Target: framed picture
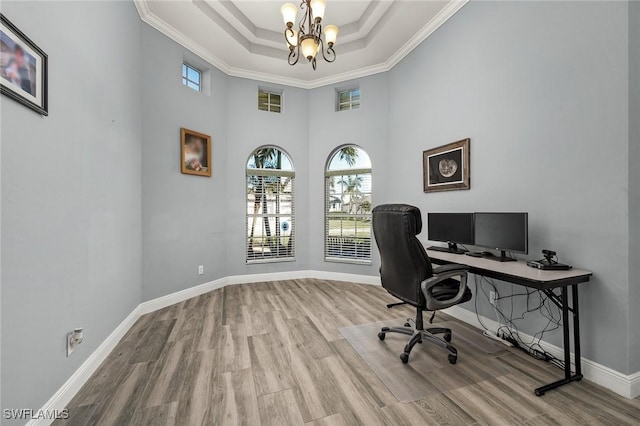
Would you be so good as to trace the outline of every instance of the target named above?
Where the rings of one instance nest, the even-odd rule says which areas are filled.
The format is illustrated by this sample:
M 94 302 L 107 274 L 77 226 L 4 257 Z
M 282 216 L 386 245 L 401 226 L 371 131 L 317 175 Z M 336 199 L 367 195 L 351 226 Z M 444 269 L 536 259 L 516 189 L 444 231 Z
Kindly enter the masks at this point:
M 189 174 L 203 176 L 211 176 L 211 136 L 187 129 L 181 127 L 181 170 L 183 174 Z
M 4 16 L 0 13 L 0 89 L 2 94 L 7 96 L 43 115 L 48 115 L 47 83 L 48 61 L 47 54 L 36 45 Z
M 466 190 L 470 189 L 470 139 L 469 138 L 425 151 L 423 153 L 423 177 L 424 193 L 457 190 Z

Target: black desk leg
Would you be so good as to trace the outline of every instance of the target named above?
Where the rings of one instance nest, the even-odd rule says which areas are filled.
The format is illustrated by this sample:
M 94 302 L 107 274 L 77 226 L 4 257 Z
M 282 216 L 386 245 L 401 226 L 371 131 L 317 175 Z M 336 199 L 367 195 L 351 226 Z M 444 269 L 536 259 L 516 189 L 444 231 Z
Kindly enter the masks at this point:
M 580 348 L 579 325 L 578 295 L 577 284 L 571 285 L 572 301 L 571 307 L 573 328 L 575 364 L 576 373 L 573 376 L 571 372 L 570 349 L 569 309 L 568 287 L 562 287 L 561 292 L 562 315 L 564 346 L 564 371 L 565 375 L 564 379 L 549 384 L 535 389 L 535 394 L 539 396 L 543 395 L 548 391 L 571 382 L 581 380 L 583 377 L 581 373 L 581 361 Z
M 575 379 L 580 381 L 583 377 L 581 371 L 581 356 L 580 341 L 579 318 L 578 286 L 579 285 L 575 284 L 571 286 L 572 294 L 573 323 L 574 331 L 574 344 L 575 366 L 575 376 L 580 376 Z

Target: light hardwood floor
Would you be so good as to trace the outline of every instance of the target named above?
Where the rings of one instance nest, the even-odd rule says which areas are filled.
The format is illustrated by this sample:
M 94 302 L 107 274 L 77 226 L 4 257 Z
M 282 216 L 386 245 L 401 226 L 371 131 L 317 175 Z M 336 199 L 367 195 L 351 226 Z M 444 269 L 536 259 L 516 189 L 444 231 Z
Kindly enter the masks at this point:
M 508 370 L 508 374 L 463 386 L 410 403 L 399 403 L 338 331 L 340 327 L 414 315 L 408 306 L 388 309 L 384 305 L 394 300 L 382 288 L 349 283 L 314 280 L 291 280 L 231 286 L 211 292 L 141 317 L 69 405 L 70 419 L 57 421 L 55 425 L 303 425 L 508 425 L 640 425 L 640 400 L 627 400 L 585 380 L 551 392 L 540 398 L 533 395 L 533 388 L 561 377 L 561 370 L 513 350 L 503 350 L 492 356 Z M 473 355 L 462 352 L 458 355 L 472 362 Z M 456 321 L 439 313 L 438 320 Z

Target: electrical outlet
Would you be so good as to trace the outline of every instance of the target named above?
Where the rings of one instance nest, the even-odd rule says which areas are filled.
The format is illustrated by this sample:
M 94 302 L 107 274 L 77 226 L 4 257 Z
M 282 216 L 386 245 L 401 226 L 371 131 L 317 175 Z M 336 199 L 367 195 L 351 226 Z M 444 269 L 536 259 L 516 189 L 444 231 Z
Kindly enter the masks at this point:
M 489 294 L 489 301 L 491 305 L 496 306 L 497 302 L 497 294 L 495 291 L 491 290 Z
M 73 344 L 72 337 L 73 333 L 72 332 L 68 332 L 66 338 L 66 356 L 68 357 L 73 353 L 75 349 L 75 345 Z
M 67 333 L 66 337 L 66 341 L 67 357 L 71 355 L 75 349 L 76 346 L 83 342 L 83 328 L 75 328 L 74 330 Z
M 199 265 L 198 267 L 198 271 L 199 275 L 203 275 L 204 273 L 204 265 Z

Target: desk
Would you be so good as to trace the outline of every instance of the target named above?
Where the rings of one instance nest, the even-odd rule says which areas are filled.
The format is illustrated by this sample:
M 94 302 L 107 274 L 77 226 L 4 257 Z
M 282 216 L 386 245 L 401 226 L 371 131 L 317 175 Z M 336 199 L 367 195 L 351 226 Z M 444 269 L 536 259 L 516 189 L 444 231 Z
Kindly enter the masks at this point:
M 538 396 L 544 395 L 545 392 L 574 381 L 582 380 L 579 328 L 578 284 L 590 281 L 592 273 L 588 271 L 573 269 L 565 271 L 545 271 L 527 266 L 525 261 L 509 262 L 499 262 L 494 260 L 450 253 L 427 250 L 428 255 L 433 263 L 440 264 L 456 263 L 468 266 L 471 273 L 543 291 L 549 298 L 562 311 L 564 363 L 564 378 L 536 389 L 534 393 Z M 570 338 L 569 315 L 570 311 L 572 318 L 575 362 L 575 374 L 572 375 L 570 357 Z M 569 299 L 568 290 L 571 286 L 571 302 Z M 560 294 L 556 294 L 556 289 L 560 289 Z

